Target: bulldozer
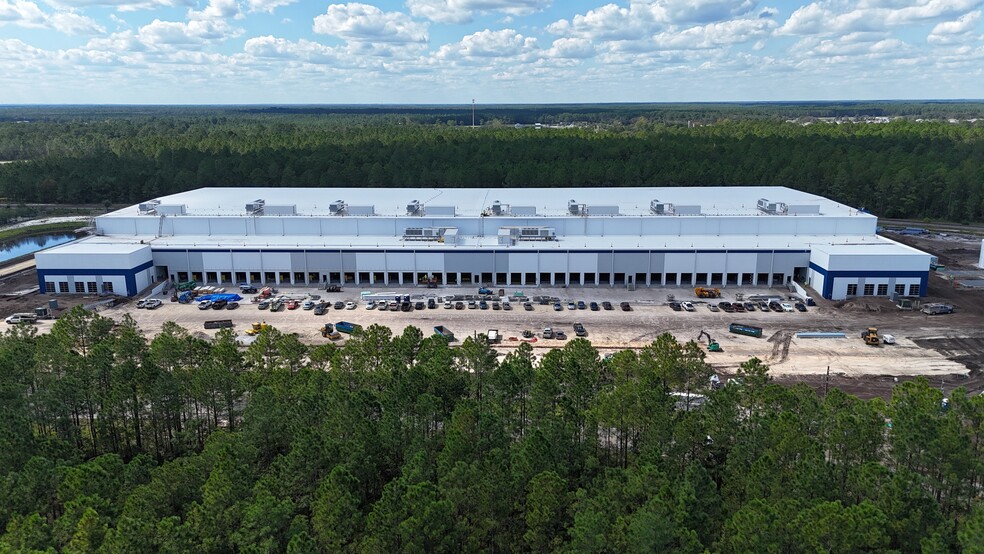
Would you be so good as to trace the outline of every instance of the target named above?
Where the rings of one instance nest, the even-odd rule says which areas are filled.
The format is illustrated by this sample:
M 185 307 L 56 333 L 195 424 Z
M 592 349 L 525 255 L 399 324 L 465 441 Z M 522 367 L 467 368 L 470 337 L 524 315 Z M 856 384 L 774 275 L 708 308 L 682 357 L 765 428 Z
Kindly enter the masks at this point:
M 870 346 L 879 346 L 881 342 L 878 332 L 877 328 L 873 327 L 869 327 L 869 328 L 861 332 L 861 338 L 866 342 L 864 343 Z
M 341 338 L 341 334 L 335 329 L 333 323 L 325 323 L 320 329 L 321 336 L 333 340 L 337 340 Z
M 251 327 L 244 332 L 248 335 L 254 336 L 265 330 L 270 328 L 269 324 L 257 322 L 253 322 Z
M 705 330 L 701 330 L 701 331 L 697 338 L 698 342 L 700 342 L 702 338 L 706 337 L 709 352 L 722 352 L 723 350 L 719 343 L 713 340 L 713 339 Z
M 713 288 L 697 287 L 694 289 L 695 295 L 699 298 L 720 298 L 721 296 L 720 290 L 717 288 Z

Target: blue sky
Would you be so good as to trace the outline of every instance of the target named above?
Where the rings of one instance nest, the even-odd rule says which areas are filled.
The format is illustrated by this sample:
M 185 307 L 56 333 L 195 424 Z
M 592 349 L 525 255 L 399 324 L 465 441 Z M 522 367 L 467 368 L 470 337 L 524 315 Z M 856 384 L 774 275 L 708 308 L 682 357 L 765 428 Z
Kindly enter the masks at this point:
M 736 0 L 371 0 L 343 3 L 285 0 L 0 0 L 0 104 L 23 103 L 231 104 L 244 103 L 465 103 L 513 103 L 984 98 L 984 0 L 818 0 L 813 2 Z

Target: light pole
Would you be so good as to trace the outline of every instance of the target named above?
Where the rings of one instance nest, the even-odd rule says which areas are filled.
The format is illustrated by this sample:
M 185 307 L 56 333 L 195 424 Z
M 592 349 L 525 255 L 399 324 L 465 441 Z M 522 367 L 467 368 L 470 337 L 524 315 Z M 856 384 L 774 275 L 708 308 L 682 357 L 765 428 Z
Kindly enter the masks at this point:
M 475 125 L 475 99 L 472 99 L 472 126 L 474 129 Z

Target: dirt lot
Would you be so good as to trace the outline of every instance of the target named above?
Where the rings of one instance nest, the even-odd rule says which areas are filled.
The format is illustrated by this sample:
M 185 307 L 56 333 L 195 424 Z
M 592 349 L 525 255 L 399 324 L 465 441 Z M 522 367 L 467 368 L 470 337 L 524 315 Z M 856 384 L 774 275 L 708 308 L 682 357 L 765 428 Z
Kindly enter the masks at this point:
M 933 273 L 930 280 L 929 301 L 950 301 L 958 310 L 952 315 L 935 316 L 899 311 L 889 300 L 866 298 L 843 302 L 820 301 L 806 313 L 763 313 L 729 314 L 709 311 L 705 303 L 698 303 L 690 289 L 639 289 L 509 287 L 507 293 L 523 292 L 528 296 L 551 295 L 563 300 L 610 301 L 616 306 L 614 311 L 554 311 L 551 306 L 536 305 L 530 313 L 515 301 L 513 311 L 432 309 L 412 312 L 367 311 L 362 303 L 354 310 L 330 311 L 321 318 L 301 309 L 272 313 L 258 310 L 247 298 L 237 311 L 198 310 L 196 306 L 168 302 L 155 311 L 136 309 L 132 302 L 100 311 L 103 315 L 117 319 L 129 312 L 148 335 L 157 333 L 165 321 L 174 320 L 192 331 L 213 335 L 202 327 L 206 320 L 231 319 L 240 333 L 256 321 L 265 321 L 283 331 L 297 333 L 303 341 L 315 344 L 324 342 L 317 329 L 325 322 L 350 321 L 363 325 L 384 324 L 398 333 L 411 324 L 429 333 L 435 325 L 447 325 L 459 338 L 496 328 L 504 338 L 499 351 L 506 352 L 515 347 L 524 328 L 539 333 L 548 326 L 573 336 L 572 324 L 578 320 L 587 328 L 591 342 L 603 353 L 625 348 L 643 348 L 662 332 L 670 332 L 682 341 L 694 339 L 705 329 L 725 350 L 720 353 L 709 353 L 707 360 L 723 374 L 731 374 L 740 363 L 755 355 L 768 363 L 774 376 L 783 383 L 802 382 L 820 390 L 829 385 L 865 397 L 887 397 L 896 381 L 924 375 L 948 390 L 961 385 L 976 393 L 984 390 L 984 291 L 954 289 L 945 276 Z M 0 301 L 0 315 L 29 310 L 44 304 L 49 297 L 35 294 Z M 347 288 L 343 293 L 329 293 L 311 288 L 282 287 L 281 294 L 319 294 L 327 300 L 358 300 L 361 289 Z M 861 330 L 870 326 L 894 335 L 899 343 L 880 347 L 867 347 L 858 336 Z M 473 287 L 385 289 L 421 297 L 476 293 Z M 31 271 L 0 280 L 0 295 L 35 285 Z M 765 328 L 765 335 L 759 339 L 727 333 L 730 322 L 741 322 Z M 695 300 L 697 312 L 673 312 L 666 304 L 667 293 L 679 300 Z M 843 331 L 847 338 L 807 339 L 794 337 L 797 331 Z M 725 300 L 733 300 L 736 293 L 786 295 L 785 290 L 744 288 L 724 290 Z M 913 244 L 935 254 L 952 243 L 948 240 Z M 539 339 L 532 344 L 538 355 L 564 341 Z M 61 307 L 94 302 L 99 298 L 60 297 Z M 955 247 L 968 249 L 963 258 L 977 260 L 977 252 L 962 244 Z M 617 308 L 620 301 L 632 302 L 633 312 L 622 312 Z M 943 262 L 956 269 L 967 263 L 955 260 Z M 46 329 L 52 322 L 40 323 Z

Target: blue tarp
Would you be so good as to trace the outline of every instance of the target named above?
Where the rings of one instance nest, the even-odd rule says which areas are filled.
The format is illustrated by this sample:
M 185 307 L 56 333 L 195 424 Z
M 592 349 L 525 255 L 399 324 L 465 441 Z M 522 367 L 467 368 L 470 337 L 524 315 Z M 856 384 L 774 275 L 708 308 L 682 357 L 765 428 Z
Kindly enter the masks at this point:
M 240 295 L 232 293 L 224 293 L 222 294 L 210 294 L 197 297 L 196 301 L 200 302 L 203 301 L 208 300 L 213 302 L 219 300 L 224 300 L 228 302 L 239 301 L 243 299 Z

